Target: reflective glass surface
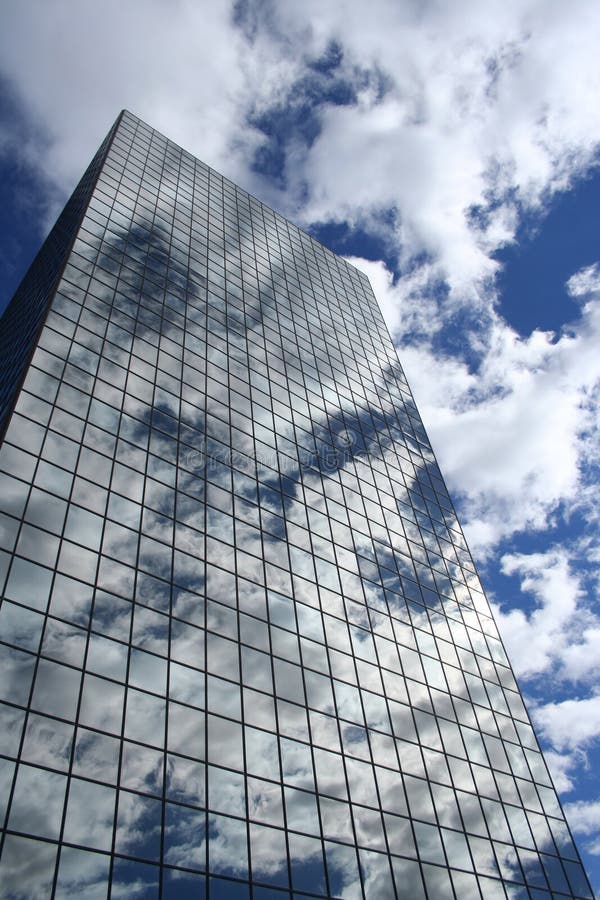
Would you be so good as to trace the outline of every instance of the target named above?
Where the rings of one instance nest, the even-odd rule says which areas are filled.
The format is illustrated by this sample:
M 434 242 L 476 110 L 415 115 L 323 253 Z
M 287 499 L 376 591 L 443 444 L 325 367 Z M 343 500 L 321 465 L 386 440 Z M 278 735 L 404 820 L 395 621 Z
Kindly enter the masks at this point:
M 285 898 L 588 898 L 592 896 L 466 544 L 394 348 L 366 277 L 278 215 L 131 115 L 124 112 L 77 194 L 78 202 L 47 307 L 23 380 L 15 367 L 8 396 L 14 409 L 0 449 L 0 604 L 2 837 L 0 875 L 4 897 Z M 47 278 L 41 263 L 30 271 L 20 292 Z M 15 305 L 0 330 L 21 334 Z

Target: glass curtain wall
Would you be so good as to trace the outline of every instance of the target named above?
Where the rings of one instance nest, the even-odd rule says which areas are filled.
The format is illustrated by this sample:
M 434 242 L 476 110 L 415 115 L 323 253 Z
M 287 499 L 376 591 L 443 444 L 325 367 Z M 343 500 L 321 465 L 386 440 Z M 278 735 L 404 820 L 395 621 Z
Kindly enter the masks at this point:
M 514 900 L 592 896 L 450 500 L 367 278 L 306 234 L 130 114 L 122 113 L 79 193 L 53 282 L 38 260 L 20 290 L 28 297 L 39 282 L 49 293 L 43 316 L 8 380 L 7 403 L 13 410 L 0 451 L 0 610 L 2 723 L 0 729 L 1 892 L 4 898 L 136 897 L 278 900 L 303 897 Z M 0 325 L 6 346 L 22 335 L 29 304 L 21 300 Z

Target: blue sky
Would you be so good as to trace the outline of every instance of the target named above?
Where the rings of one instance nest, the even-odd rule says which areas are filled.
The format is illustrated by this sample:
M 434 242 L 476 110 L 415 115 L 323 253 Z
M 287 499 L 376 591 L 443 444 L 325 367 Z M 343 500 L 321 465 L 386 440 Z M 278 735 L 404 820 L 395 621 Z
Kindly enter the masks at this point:
M 497 604 L 503 634 L 594 885 L 600 889 L 600 604 L 598 595 L 600 372 L 600 118 L 597 113 L 600 80 L 600 12 L 593 0 L 541 3 L 530 0 L 443 3 L 400 0 L 343 1 L 241 0 L 236 4 L 155 0 L 80 5 L 73 0 L 31 0 L 6 10 L 0 37 L 0 305 L 8 300 L 45 232 L 119 110 L 125 106 L 349 257 L 370 274 L 491 599 Z

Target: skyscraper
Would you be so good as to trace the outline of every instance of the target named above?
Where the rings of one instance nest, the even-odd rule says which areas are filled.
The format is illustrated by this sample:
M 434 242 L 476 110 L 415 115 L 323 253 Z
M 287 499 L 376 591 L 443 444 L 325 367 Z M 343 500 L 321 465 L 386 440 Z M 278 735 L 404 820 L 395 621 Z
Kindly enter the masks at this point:
M 125 111 L 104 142 L 17 292 L 0 325 L 2 445 L 0 451 L 2 724 L 0 728 L 3 832 L 0 878 L 4 898 L 132 897 L 279 900 L 304 897 L 511 900 L 592 896 L 473 564 L 399 362 L 366 277 L 316 241 Z

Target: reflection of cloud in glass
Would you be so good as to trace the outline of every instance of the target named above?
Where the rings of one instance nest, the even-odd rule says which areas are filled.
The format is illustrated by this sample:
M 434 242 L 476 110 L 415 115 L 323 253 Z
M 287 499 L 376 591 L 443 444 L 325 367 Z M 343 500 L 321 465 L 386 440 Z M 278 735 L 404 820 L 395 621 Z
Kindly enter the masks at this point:
M 157 896 L 159 885 L 159 868 L 154 865 L 148 865 L 138 861 L 115 858 L 112 877 L 111 896 L 119 900 L 145 900 L 148 896 Z
M 205 896 L 205 876 L 196 873 L 183 871 L 180 869 L 172 869 L 164 868 L 162 874 L 162 897 L 166 900 L 180 900 L 184 897 L 195 897 L 199 898 Z
M 205 870 L 206 866 L 205 812 L 174 804 L 168 803 L 165 808 L 164 847 L 164 861 L 170 865 L 181 866 L 187 868 Z
M 6 812 L 15 768 L 15 764 L 13 760 L 0 759 L 0 818 L 3 822 Z
M 282 830 L 250 822 L 250 830 L 251 863 L 253 875 L 258 879 L 274 885 L 288 887 L 287 853 L 285 835 Z
M 78 728 L 75 744 L 75 750 L 73 762 L 73 771 L 77 774 L 86 775 L 92 778 L 110 783 L 116 783 L 119 757 L 119 741 L 115 738 L 82 728 Z
M 162 805 L 160 801 L 130 793 L 126 791 L 119 791 L 118 803 L 117 824 L 115 840 L 115 848 L 117 853 L 124 853 L 152 861 L 158 861 L 160 854 L 161 825 Z
M 14 560 L 8 582 L 4 594 L 9 598 L 26 605 L 44 611 L 47 605 L 49 591 L 52 578 L 52 573 L 47 569 L 26 560 L 17 557 Z
M 124 742 L 123 745 L 120 782 L 123 787 L 143 793 L 152 794 L 160 796 L 162 792 L 164 756 L 162 752 L 139 744 Z
M 129 688 L 127 695 L 127 701 L 125 723 L 125 735 L 132 740 L 153 744 L 160 747 L 164 744 L 165 703 L 163 699 L 149 695 L 144 692 Z
M 19 767 L 15 784 L 9 820 L 9 826 L 12 830 L 29 832 L 44 837 L 54 839 L 58 838 L 66 788 L 66 777 L 57 773 L 22 764 Z
M 295 890 L 317 891 L 322 893 L 326 893 L 325 882 L 325 876 L 321 844 L 319 840 L 296 834 L 290 833 L 288 837 L 291 872 L 292 876 L 292 885 Z
M 65 824 L 65 840 L 70 843 L 81 844 L 100 850 L 110 850 L 112 841 L 113 824 L 116 793 L 114 789 L 75 778 L 70 783 Z
M 234 772 L 208 765 L 208 808 L 214 811 L 245 818 L 246 812 L 246 804 L 244 778 L 241 773 Z
M 122 721 L 124 701 L 124 690 L 122 686 L 87 673 L 84 679 L 80 710 L 80 722 L 84 725 L 104 731 L 120 734 Z
M 436 868 L 450 861 L 487 877 L 497 874 L 491 838 L 501 850 L 516 837 L 523 852 L 500 863 L 507 878 L 521 878 L 519 865 L 540 885 L 566 889 L 560 865 L 532 854 L 554 847 L 530 774 L 551 787 L 528 724 L 508 720 L 509 709 L 524 715 L 499 642 L 481 599 L 476 576 L 397 364 L 364 347 L 335 285 L 327 282 L 328 303 L 298 301 L 275 285 L 294 284 L 308 241 L 286 253 L 274 237 L 271 264 L 231 286 L 228 305 L 218 296 L 224 275 L 240 269 L 239 250 L 231 236 L 214 242 L 210 262 L 215 295 L 204 303 L 205 275 L 188 277 L 187 261 L 157 217 L 154 233 L 143 228 L 152 203 L 139 197 L 145 209 L 129 228 L 120 226 L 90 241 L 101 251 L 88 306 L 80 310 L 67 278 L 48 321 L 75 336 L 49 432 L 15 417 L 29 451 L 44 447 L 8 587 L 0 627 L 22 650 L 37 650 L 50 586 L 50 566 L 65 524 L 64 546 L 44 634 L 43 659 L 34 695 L 38 708 L 71 718 L 77 703 L 71 667 L 83 661 L 97 556 L 102 551 L 81 707 L 83 727 L 77 730 L 66 816 L 67 839 L 109 849 L 118 773 L 122 788 L 118 808 L 118 850 L 158 862 L 160 825 L 164 823 L 164 859 L 196 870 L 186 875 L 168 870 L 162 896 L 201 890 L 206 854 L 222 876 L 253 876 L 287 888 L 285 836 L 289 838 L 292 889 L 326 893 L 319 821 L 326 832 L 330 895 L 352 898 L 367 897 L 394 895 L 383 829 L 385 824 L 398 896 L 424 897 L 417 857 L 425 861 L 430 896 L 478 896 L 473 874 Z M 22 766 L 12 809 L 17 825 L 30 817 L 42 834 L 57 836 L 64 786 L 62 775 Z M 31 712 L 24 742 L 25 761 L 65 771 L 74 728 Z M 96 896 L 106 857 L 72 849 L 63 851 L 58 876 L 61 896 Z M 116 858 L 114 897 L 157 894 L 157 867 Z M 9 649 L 11 701 L 27 702 L 33 656 Z M 71 341 L 48 328 L 36 364 L 51 368 Z M 30 479 L 36 461 L 30 453 L 5 445 L 2 457 L 11 471 Z M 11 481 L 0 502 L 20 516 L 27 497 Z M 161 822 L 163 716 L 168 702 L 166 804 Z M 241 883 L 214 880 L 211 897 L 249 896 Z M 46 802 L 43 816 L 28 803 L 26 771 Z M 561 851 L 574 854 L 561 820 L 550 820 Z M 407 407 L 394 406 L 388 390 L 395 380 Z M 108 284 L 117 270 L 129 285 L 123 294 Z M 553 793 L 541 791 L 546 812 L 557 811 Z M 407 808 L 420 819 L 415 845 Z M 208 719 L 208 774 L 203 763 L 206 715 Z M 498 881 L 482 884 L 484 896 L 495 896 Z M 239 243 L 254 258 L 251 233 Z M 12 865 L 10 838 L 2 868 Z M 508 802 L 510 827 L 497 797 Z M 119 271 L 114 253 L 129 259 Z M 133 649 L 119 641 L 131 633 Z
M 168 705 L 168 749 L 176 753 L 180 753 L 198 759 L 203 760 L 205 756 L 205 716 L 204 712 L 170 701 Z
M 45 843 L 11 835 L 6 835 L 0 866 L 0 881 L 3 886 L 3 894 L 11 900 L 46 900 L 51 893 L 57 849 L 55 844 Z
M 68 770 L 73 736 L 73 726 L 44 716 L 29 714 L 22 755 L 27 761 L 65 771 Z
M 0 609 L 0 627 L 4 640 L 28 650 L 37 651 L 41 636 L 44 618 L 41 614 L 4 600 Z
M 244 877 L 248 876 L 246 822 L 221 815 L 209 814 L 209 864 L 211 873 Z
M 363 895 L 360 880 L 356 850 L 352 847 L 325 841 L 325 848 L 330 891 L 333 896 L 343 897 L 347 900 L 362 900 Z
M 55 897 L 66 900 L 83 897 L 93 900 L 103 900 L 106 896 L 106 889 L 108 881 L 110 857 L 106 855 L 91 852 L 71 847 L 62 847 L 61 852 L 56 891 Z
M 204 806 L 205 802 L 205 775 L 204 764 L 198 761 L 177 756 L 170 753 L 167 757 L 166 782 L 166 794 L 168 799 L 199 807 Z

